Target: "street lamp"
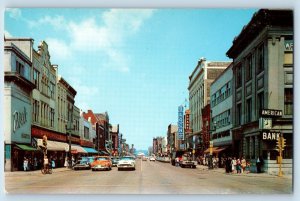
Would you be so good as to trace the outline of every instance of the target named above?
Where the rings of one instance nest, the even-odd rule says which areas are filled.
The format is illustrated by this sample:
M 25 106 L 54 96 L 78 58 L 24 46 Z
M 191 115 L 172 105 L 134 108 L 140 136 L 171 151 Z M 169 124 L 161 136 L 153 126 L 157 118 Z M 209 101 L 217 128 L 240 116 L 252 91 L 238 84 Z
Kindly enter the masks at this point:
M 68 161 L 70 170 L 72 167 L 72 163 L 71 156 L 72 158 L 71 151 L 71 131 L 76 129 L 74 128 L 68 127 L 68 123 L 66 126 L 65 124 L 66 132 L 67 137 L 68 135 L 69 140 L 68 145 L 69 143 L 69 147 L 68 158 L 69 160 Z

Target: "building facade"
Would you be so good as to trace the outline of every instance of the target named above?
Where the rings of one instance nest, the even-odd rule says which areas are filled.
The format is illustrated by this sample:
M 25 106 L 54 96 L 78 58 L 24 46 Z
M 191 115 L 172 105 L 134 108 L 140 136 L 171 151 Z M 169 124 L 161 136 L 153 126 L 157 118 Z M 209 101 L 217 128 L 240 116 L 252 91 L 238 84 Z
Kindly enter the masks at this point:
M 119 155 L 119 124 L 115 125 L 112 125 L 111 133 L 112 143 L 112 155 L 117 156 Z
M 219 156 L 238 156 L 238 150 L 232 152 L 233 146 L 233 142 L 231 130 L 232 126 L 232 79 L 233 75 L 232 68 L 232 63 L 229 67 L 220 74 L 211 85 L 210 91 L 211 101 L 210 107 L 211 113 L 211 120 L 209 123 L 209 129 L 211 132 L 210 138 L 213 142 L 213 146 L 217 148 L 216 151 Z
M 202 110 L 206 105 L 210 103 L 210 86 L 213 81 L 217 77 L 228 67 L 231 62 L 208 61 L 204 58 L 201 58 L 192 73 L 189 77 L 189 84 L 188 88 L 189 92 L 189 107 L 191 115 L 190 124 L 193 133 L 188 136 L 187 141 L 192 142 L 193 145 L 192 148 L 195 149 L 196 140 L 203 137 L 201 133 L 203 125 L 202 124 Z
M 227 51 L 227 55 L 233 59 L 233 127 L 232 132 L 234 141 L 239 145 L 240 154 L 251 160 L 255 161 L 261 155 L 266 162 L 264 167 L 266 172 L 278 171 L 278 167 L 276 163 L 276 158 L 278 154 L 275 150 L 276 138 L 271 137 L 273 132 L 280 132 L 286 140 L 287 144 L 283 153 L 284 163 L 283 172 L 292 172 L 293 144 L 293 37 L 294 33 L 293 24 L 293 11 L 289 10 L 269 10 L 263 9 L 258 11 L 235 39 L 231 48 Z M 262 116 L 262 110 L 277 110 L 277 117 L 273 115 L 267 118 Z
M 35 86 L 33 79 L 32 56 L 33 39 L 19 38 L 21 39 L 10 39 L 4 38 L 4 107 L 3 115 L 5 116 L 4 121 L 4 144 L 5 152 L 4 156 L 5 162 L 4 167 L 5 171 L 23 170 L 23 158 L 33 156 L 36 151 L 36 148 L 32 141 L 31 134 L 32 111 L 31 102 L 31 98 L 32 90 L 34 90 Z
M 178 126 L 176 125 L 170 124 L 168 125 L 167 136 L 167 145 L 168 143 L 167 149 L 168 147 L 168 152 L 171 153 L 174 151 L 180 150 L 179 149 L 179 144 L 177 138 Z

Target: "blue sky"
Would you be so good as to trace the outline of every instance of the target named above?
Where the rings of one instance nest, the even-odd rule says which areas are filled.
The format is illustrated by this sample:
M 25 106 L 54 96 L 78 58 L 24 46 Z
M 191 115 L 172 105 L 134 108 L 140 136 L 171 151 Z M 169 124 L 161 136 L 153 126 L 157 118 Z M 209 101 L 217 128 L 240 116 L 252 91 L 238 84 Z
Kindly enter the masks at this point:
M 188 96 L 188 77 L 194 69 L 200 57 L 204 57 L 211 61 L 215 60 L 227 61 L 226 52 L 230 47 L 234 38 L 250 20 L 256 9 L 122 9 L 37 9 L 23 9 L 7 9 L 5 13 L 4 30 L 6 36 L 34 38 L 35 50 L 40 41 L 44 40 L 48 43 L 52 64 L 59 64 L 59 73 L 78 91 L 74 104 L 84 111 L 91 109 L 95 112 L 109 112 L 111 124 L 120 124 L 120 132 L 123 133 L 129 144 L 134 144 L 137 149 L 146 149 L 152 145 L 152 138 L 158 136 L 166 136 L 168 124 L 177 124 L 177 108 Z

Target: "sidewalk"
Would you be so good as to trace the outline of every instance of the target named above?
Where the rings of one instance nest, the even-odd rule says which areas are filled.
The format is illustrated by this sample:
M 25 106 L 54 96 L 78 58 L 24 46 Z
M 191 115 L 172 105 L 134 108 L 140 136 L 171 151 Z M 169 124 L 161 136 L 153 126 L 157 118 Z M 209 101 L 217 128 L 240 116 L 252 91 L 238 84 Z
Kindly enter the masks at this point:
M 4 172 L 4 175 L 9 177 L 10 176 L 14 176 L 29 175 L 42 175 L 40 168 L 39 170 L 29 171 L 20 171 L 8 172 Z M 55 174 L 61 172 L 70 171 L 71 169 L 63 167 L 59 168 L 56 168 L 52 169 L 52 174 Z
M 236 174 L 226 173 L 224 169 L 225 168 L 222 168 L 208 169 L 208 166 L 198 165 L 197 164 L 197 169 L 204 171 L 208 171 L 217 173 L 224 174 L 231 176 L 235 176 L 250 177 L 259 177 L 276 178 L 281 178 L 277 176 L 279 175 L 273 175 L 266 173 L 246 173 Z M 291 174 L 286 174 L 288 175 L 283 175 L 282 178 L 286 178 L 291 179 L 293 178 L 293 175 Z

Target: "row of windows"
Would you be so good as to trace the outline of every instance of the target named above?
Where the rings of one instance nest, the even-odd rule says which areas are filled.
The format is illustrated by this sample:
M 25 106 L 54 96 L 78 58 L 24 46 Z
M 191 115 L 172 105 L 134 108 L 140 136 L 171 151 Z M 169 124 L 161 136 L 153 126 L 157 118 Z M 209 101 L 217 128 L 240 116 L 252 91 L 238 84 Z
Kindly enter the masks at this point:
M 284 115 L 292 115 L 293 113 L 293 88 L 285 88 L 284 91 Z M 245 105 L 245 118 L 244 122 L 247 123 L 251 122 L 253 120 L 252 116 L 254 107 L 252 103 L 252 98 L 250 98 L 246 100 Z M 256 115 L 259 116 L 261 110 L 264 109 L 264 93 L 263 91 L 259 93 L 258 92 L 256 99 Z M 241 125 L 242 123 L 242 103 L 238 103 L 236 109 L 236 123 L 237 125 Z
M 254 54 L 249 54 L 249 55 L 245 57 L 244 61 L 245 69 L 245 80 L 246 82 L 252 79 L 252 73 L 256 65 L 256 72 L 257 74 L 261 73 L 264 69 L 265 68 L 264 63 L 264 46 L 263 44 L 259 46 Z M 242 86 L 242 64 L 239 64 L 236 69 L 236 87 L 238 88 Z
M 213 107 L 222 102 L 230 96 L 231 96 L 232 92 L 231 87 L 231 83 L 230 81 L 226 83 L 222 88 L 212 95 L 211 103 L 211 107 Z
M 212 125 L 216 126 L 216 129 L 224 127 L 230 125 L 231 121 L 231 111 L 230 109 L 225 111 L 224 112 L 219 114 L 216 116 L 212 118 Z

